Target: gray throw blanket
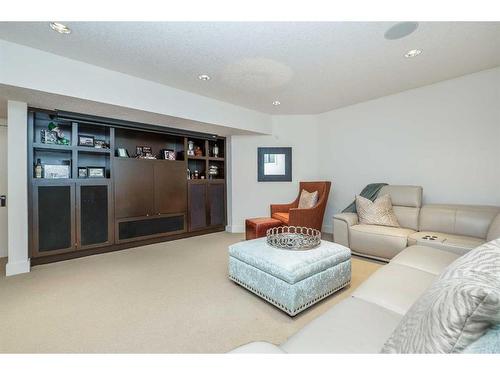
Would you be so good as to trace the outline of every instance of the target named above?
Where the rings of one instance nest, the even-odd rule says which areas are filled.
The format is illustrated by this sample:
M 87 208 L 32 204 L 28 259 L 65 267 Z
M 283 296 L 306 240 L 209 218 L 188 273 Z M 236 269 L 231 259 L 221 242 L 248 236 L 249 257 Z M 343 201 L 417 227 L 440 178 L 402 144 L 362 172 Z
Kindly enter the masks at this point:
M 368 185 L 363 189 L 359 195 L 372 201 L 374 201 L 382 187 L 388 185 L 387 183 L 373 183 Z M 350 205 L 345 208 L 342 212 L 349 212 L 356 213 L 356 204 L 355 199 Z

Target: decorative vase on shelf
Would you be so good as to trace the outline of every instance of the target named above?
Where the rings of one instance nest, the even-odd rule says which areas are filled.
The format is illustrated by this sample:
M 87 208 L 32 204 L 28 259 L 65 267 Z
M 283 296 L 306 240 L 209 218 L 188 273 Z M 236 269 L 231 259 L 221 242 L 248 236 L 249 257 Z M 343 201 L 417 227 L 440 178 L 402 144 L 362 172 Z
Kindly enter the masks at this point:
M 219 149 L 217 144 L 215 144 L 213 148 L 213 156 L 217 158 L 219 157 Z

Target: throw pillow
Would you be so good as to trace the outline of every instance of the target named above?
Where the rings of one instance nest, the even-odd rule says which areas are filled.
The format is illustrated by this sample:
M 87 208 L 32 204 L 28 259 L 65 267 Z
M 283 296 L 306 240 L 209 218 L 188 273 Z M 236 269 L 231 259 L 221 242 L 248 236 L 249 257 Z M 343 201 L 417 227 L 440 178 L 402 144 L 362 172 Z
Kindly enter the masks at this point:
M 461 352 L 480 337 L 491 327 L 496 324 L 500 324 L 500 240 L 494 240 L 472 250 L 448 266 L 433 283 L 430 287 L 415 303 L 403 318 L 382 349 L 382 353 L 456 353 Z
M 301 209 L 307 209 L 312 208 L 317 204 L 318 200 L 318 191 L 315 191 L 311 193 L 303 189 L 300 196 L 299 201 L 298 208 Z
M 396 227 L 400 227 L 399 223 L 395 214 L 394 213 L 390 196 L 387 194 L 377 198 L 374 202 L 366 198 L 360 196 L 356 196 L 356 208 L 358 215 L 360 224 L 377 225 Z
M 466 348 L 462 353 L 473 354 L 500 354 L 500 325 L 496 325 L 488 330 L 485 334 Z

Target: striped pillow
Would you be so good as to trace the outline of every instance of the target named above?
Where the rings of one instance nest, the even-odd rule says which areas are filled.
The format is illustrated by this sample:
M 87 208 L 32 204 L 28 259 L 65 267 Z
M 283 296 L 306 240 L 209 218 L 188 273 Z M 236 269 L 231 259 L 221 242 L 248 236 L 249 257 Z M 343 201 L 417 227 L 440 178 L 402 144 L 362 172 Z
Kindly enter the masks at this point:
M 420 297 L 403 318 L 382 349 L 382 353 L 456 353 L 461 352 L 469 345 L 480 337 L 491 327 L 496 324 L 500 324 L 500 238 L 480 246 L 458 259 L 447 267 L 424 294 Z

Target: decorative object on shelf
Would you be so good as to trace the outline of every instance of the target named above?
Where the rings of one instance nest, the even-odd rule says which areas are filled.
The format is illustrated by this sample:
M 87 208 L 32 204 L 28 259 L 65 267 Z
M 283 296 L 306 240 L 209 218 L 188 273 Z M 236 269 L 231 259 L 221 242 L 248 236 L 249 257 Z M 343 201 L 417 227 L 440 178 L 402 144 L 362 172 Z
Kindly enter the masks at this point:
M 292 147 L 258 147 L 258 182 L 279 181 L 292 181 Z
M 34 177 L 38 179 L 44 178 L 43 177 L 43 167 L 41 163 L 41 159 L 37 159 L 37 161 L 34 168 Z
M 41 130 L 41 142 L 46 144 L 50 144 L 69 145 L 70 143 L 69 139 L 64 137 L 64 132 L 60 129 L 58 125 L 53 122 L 49 122 L 47 130 Z
M 219 175 L 219 171 L 218 167 L 214 165 L 210 165 L 209 167 L 208 174 L 209 178 L 211 179 L 215 178 Z
M 129 154 L 127 149 L 123 148 L 118 148 L 117 151 L 117 155 L 118 157 L 129 158 Z
M 194 153 L 195 151 L 195 156 L 200 157 L 204 156 L 203 155 L 203 150 L 200 148 L 202 147 L 196 146 L 195 150 Z
M 213 157 L 218 158 L 219 156 L 219 148 L 217 144 L 216 143 L 213 147 L 212 151 Z
M 271 246 L 282 249 L 291 250 L 309 250 L 318 247 L 321 243 L 321 232 L 317 229 L 295 226 L 281 226 L 267 230 L 266 234 L 267 236 L 267 243 Z
M 191 172 L 189 168 L 187 168 L 187 179 L 190 180 L 191 178 Z
M 44 167 L 44 178 L 49 179 L 65 179 L 70 178 L 70 161 L 66 161 L 67 164 L 59 165 L 46 164 Z
M 78 138 L 78 146 L 90 147 L 94 147 L 94 138 L 93 136 L 85 135 L 79 135 Z
M 143 146 L 136 146 L 136 158 L 138 158 L 142 156 L 143 156 Z
M 205 179 L 205 177 L 206 176 L 202 175 L 201 174 L 200 179 Z
M 143 146 L 142 148 L 143 152 L 143 156 L 147 157 L 148 158 L 153 157 L 152 148 L 148 146 Z
M 176 160 L 176 154 L 174 150 L 168 149 L 164 149 L 161 151 L 161 155 L 162 159 L 167 160 Z
M 194 146 L 194 142 L 192 141 L 188 141 L 187 144 L 188 142 L 188 146 L 187 155 L 190 156 L 194 156 L 195 154 Z
M 100 149 L 109 149 L 109 143 L 108 143 L 104 140 L 99 140 L 95 139 L 94 142 L 94 147 Z
M 88 178 L 105 178 L 105 168 L 103 167 L 87 167 L 87 171 Z
M 88 172 L 86 167 L 78 167 L 78 178 L 87 178 L 88 176 Z
M 199 172 L 200 171 L 196 170 L 195 169 L 193 178 L 195 179 L 199 179 Z

